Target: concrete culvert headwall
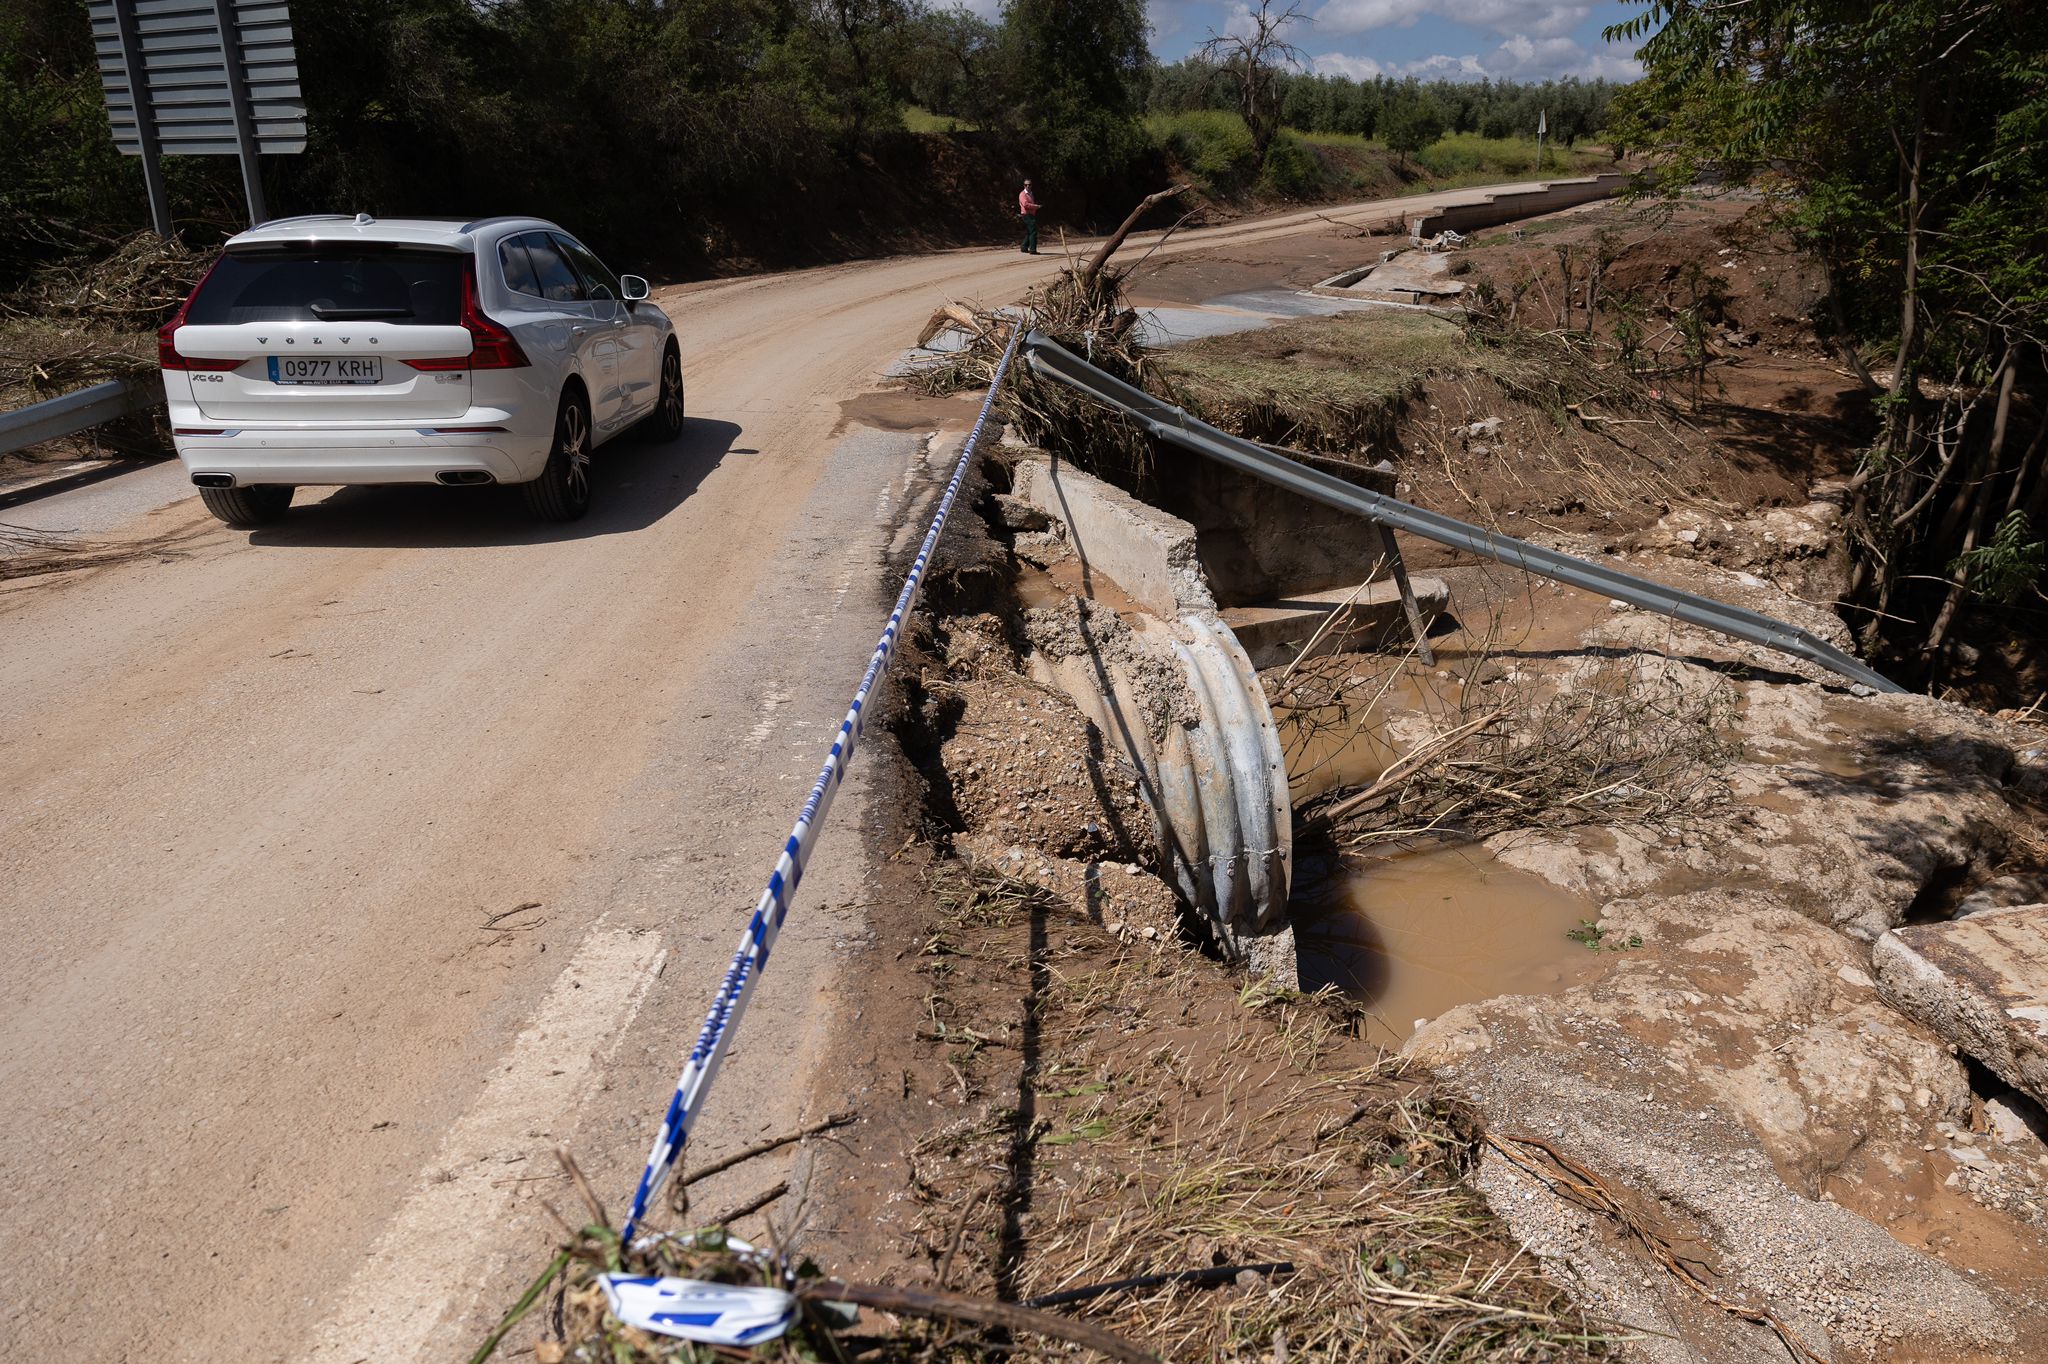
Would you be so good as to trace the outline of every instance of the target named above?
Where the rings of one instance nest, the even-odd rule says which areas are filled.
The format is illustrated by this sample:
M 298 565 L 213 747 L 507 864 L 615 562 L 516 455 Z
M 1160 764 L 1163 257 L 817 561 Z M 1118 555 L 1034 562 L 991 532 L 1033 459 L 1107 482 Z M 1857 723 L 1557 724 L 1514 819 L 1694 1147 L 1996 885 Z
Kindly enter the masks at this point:
M 1287 909 L 1292 877 L 1293 816 L 1279 731 L 1259 679 L 1255 659 L 1217 608 L 1207 550 L 1224 549 L 1224 575 L 1240 598 L 1246 585 L 1283 594 L 1343 576 L 1325 556 L 1266 557 L 1247 570 L 1245 512 L 1261 524 L 1281 519 L 1246 503 L 1243 488 L 1210 489 L 1220 495 L 1195 508 L 1207 531 L 1057 459 L 1030 459 L 1015 467 L 1014 501 L 1042 515 L 1078 562 L 1083 585 L 1099 592 L 1105 579 L 1143 612 L 1118 613 L 1086 599 L 1028 613 L 1032 675 L 1065 693 L 1140 774 L 1140 789 L 1152 814 L 1159 861 L 1227 955 L 1292 983 L 1295 968 Z M 1379 563 L 1379 546 L 1344 542 L 1352 583 Z
M 1409 217 L 1408 226 L 1411 237 L 1429 238 L 1449 229 L 1462 233 L 1554 212 L 1621 194 L 1633 177 L 1623 173 L 1608 173 L 1594 176 L 1551 181 L 1522 188 L 1497 192 L 1478 203 L 1454 205 Z

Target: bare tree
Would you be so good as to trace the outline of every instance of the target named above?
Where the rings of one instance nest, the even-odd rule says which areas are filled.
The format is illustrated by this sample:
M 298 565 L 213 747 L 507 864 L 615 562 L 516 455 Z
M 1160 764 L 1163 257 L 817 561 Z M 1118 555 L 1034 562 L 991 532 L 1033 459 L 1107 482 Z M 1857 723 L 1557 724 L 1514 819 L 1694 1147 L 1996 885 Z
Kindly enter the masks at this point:
M 1253 138 L 1257 155 L 1261 163 L 1279 127 L 1281 106 L 1276 77 L 1283 68 L 1301 68 L 1308 62 L 1304 51 L 1287 40 L 1283 33 L 1291 24 L 1314 22 L 1302 12 L 1303 0 L 1287 0 L 1282 8 L 1273 0 L 1258 0 L 1257 7 L 1244 14 L 1250 31 L 1218 34 L 1213 28 L 1200 49 L 1202 59 L 1237 84 L 1240 110 Z

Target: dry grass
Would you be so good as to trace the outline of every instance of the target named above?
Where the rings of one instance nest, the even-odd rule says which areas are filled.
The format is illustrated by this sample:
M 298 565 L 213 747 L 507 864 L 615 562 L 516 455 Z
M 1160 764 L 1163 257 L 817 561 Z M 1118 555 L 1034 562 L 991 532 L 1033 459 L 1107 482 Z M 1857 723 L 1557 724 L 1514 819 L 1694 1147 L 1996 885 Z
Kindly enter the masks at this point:
M 98 382 L 153 373 L 157 365 L 152 331 L 167 320 L 196 284 L 209 258 L 146 231 L 115 244 L 108 254 L 85 263 L 48 267 L 17 294 L 0 299 L 0 409 L 22 406 Z M 124 423 L 134 430 L 116 433 L 116 444 L 162 448 L 150 419 Z
M 1169 1360 L 1554 1360 L 1600 1355 L 1604 1341 L 1514 1247 L 1463 1181 L 1477 1138 L 1466 1117 L 1359 1037 L 1360 1017 L 1345 1001 L 1262 985 L 1234 988 L 1213 965 L 1178 948 L 1121 942 L 1016 883 L 950 868 L 937 884 L 941 913 L 925 948 L 933 1036 L 947 1036 L 968 1111 L 928 1136 L 911 1156 L 921 1239 L 933 1262 L 973 1289 L 1022 1301 L 1143 1276 L 1284 1263 L 1288 1272 L 1152 1285 L 1095 1295 L 1068 1307 Z
M 929 1276 L 898 1295 L 978 1307 L 873 1311 L 848 1328 L 807 1306 L 805 1319 L 783 1340 L 744 1357 L 780 1361 L 1029 1361 L 1096 1357 L 1077 1338 L 1092 1329 L 1161 1361 L 1563 1361 L 1605 1357 L 1611 1338 L 1585 1319 L 1512 1243 L 1465 1181 L 1481 1139 L 1468 1117 L 1359 1036 L 1359 1014 L 1343 1001 L 1260 984 L 1236 987 L 1213 965 L 1176 947 L 1124 943 L 1019 883 L 941 863 L 920 959 L 928 990 L 917 1046 L 940 1057 L 957 1085 L 944 1118 L 908 1153 L 914 1239 Z M 545 1319 L 535 1358 L 625 1364 L 734 1358 L 629 1330 L 607 1316 L 594 1274 L 613 1268 L 741 1283 L 796 1283 L 799 1296 L 827 1297 L 814 1265 L 730 1254 L 719 1234 L 666 1239 L 626 1251 L 601 1223 L 579 1233 L 522 1302 Z M 968 1311 L 1011 1315 L 998 1322 L 967 1319 Z
M 1015 364 L 998 400 L 1001 413 L 1030 443 L 1070 453 L 1080 467 L 1132 486 L 1142 483 L 1152 466 L 1149 442 L 1120 417 L 1058 384 L 1039 380 L 1023 364 Z M 1021 305 L 1029 326 L 1119 378 L 1137 383 L 1141 353 L 1133 340 L 1138 315 L 1124 305 L 1124 282 L 1130 270 L 1106 265 L 1096 276 L 1085 276 L 1079 257 L 1070 257 L 1068 267 L 1050 282 L 1029 292 Z M 914 388 L 940 395 L 989 385 L 1017 320 L 991 312 L 973 313 L 957 305 L 947 313 L 970 315 L 974 322 L 966 348 L 920 370 L 907 381 Z
M 0 317 L 0 407 L 10 408 L 38 401 L 107 379 L 132 377 L 154 372 L 157 361 L 153 337 L 147 332 L 124 331 L 76 322 Z
M 8 583 L 112 566 L 146 558 L 166 560 L 182 553 L 181 545 L 186 536 L 174 535 L 129 542 L 107 542 L 80 539 L 25 527 L 0 523 L 0 582 Z
M 1255 440 L 1350 455 L 1391 441 L 1404 409 L 1431 375 L 1467 372 L 1484 355 L 1471 348 L 1458 324 L 1426 313 L 1389 310 L 1301 320 L 1236 334 L 1202 339 L 1150 355 L 1146 362 L 1147 387 L 1209 422 Z
M 1448 834 L 1474 840 L 1512 828 L 1559 828 L 1588 823 L 1669 823 L 1697 818 L 1730 799 L 1724 773 L 1741 754 L 1735 734 L 1737 695 L 1725 684 L 1702 685 L 1697 673 L 1651 653 L 1600 654 L 1541 684 L 1489 663 L 1483 647 L 1461 665 L 1469 676 L 1490 670 L 1500 677 L 1488 687 L 1440 687 L 1408 657 L 1370 661 L 1359 655 L 1312 660 L 1271 683 L 1271 703 L 1290 712 L 1293 744 L 1326 752 L 1386 732 L 1391 711 L 1404 706 L 1427 718 L 1426 734 L 1409 742 L 1371 785 L 1318 798 L 1303 810 L 1306 825 L 1333 831 L 1349 846 Z
M 122 332 L 148 331 L 164 323 L 190 293 L 208 265 L 209 256 L 149 232 L 140 232 L 116 244 L 107 254 L 85 262 L 48 267 L 15 296 L 0 302 L 0 315 L 61 319 Z

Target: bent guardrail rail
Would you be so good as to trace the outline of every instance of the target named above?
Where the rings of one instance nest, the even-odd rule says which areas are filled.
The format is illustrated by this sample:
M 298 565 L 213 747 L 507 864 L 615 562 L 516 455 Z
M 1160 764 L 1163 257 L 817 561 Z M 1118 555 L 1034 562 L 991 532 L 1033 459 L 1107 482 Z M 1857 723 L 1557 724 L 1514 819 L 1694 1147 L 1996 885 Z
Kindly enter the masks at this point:
M 160 375 L 111 380 L 0 414 L 0 454 L 6 454 L 163 404 L 165 397 Z
M 1084 361 L 1035 329 L 1024 338 L 1025 360 L 1031 371 L 1117 410 L 1159 438 L 1309 498 L 1388 526 L 1586 591 L 1595 592 L 1797 658 L 1881 692 L 1900 693 L 1906 689 L 1810 632 L 1776 619 L 1498 533 L 1370 491 L 1236 437 Z

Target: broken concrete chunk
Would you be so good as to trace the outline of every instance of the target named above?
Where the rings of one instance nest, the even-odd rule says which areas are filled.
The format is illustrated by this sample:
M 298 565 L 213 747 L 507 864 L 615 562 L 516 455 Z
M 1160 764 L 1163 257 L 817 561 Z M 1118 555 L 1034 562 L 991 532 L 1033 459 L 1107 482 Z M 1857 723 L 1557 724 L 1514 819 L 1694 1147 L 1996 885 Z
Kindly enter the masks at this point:
M 1214 610 L 1214 600 L 1203 578 L 1194 527 L 1060 461 L 1029 459 L 1018 462 L 1014 472 L 1016 497 L 1065 525 L 1069 543 L 1085 566 L 1110 578 L 1126 595 L 1160 617 L 1173 620 L 1186 612 Z
M 2048 903 L 1982 911 L 1957 921 L 1900 927 L 1876 939 L 1872 962 L 1885 1000 L 2038 1101 L 2048 1099 Z
M 1401 597 L 1394 581 L 1384 580 L 1366 586 L 1293 594 L 1283 600 L 1224 609 L 1221 614 L 1258 670 L 1291 664 L 1314 639 L 1313 656 L 1381 648 L 1392 638 L 1406 639 L 1409 633 Z M 1411 583 L 1425 627 L 1449 607 L 1449 591 L 1441 579 L 1420 576 Z M 1329 628 L 1316 635 L 1328 620 Z
M 1051 523 L 1051 517 L 1043 510 L 1011 494 L 998 493 L 994 498 L 998 519 L 1004 527 L 1014 531 L 1034 532 L 1047 530 Z

